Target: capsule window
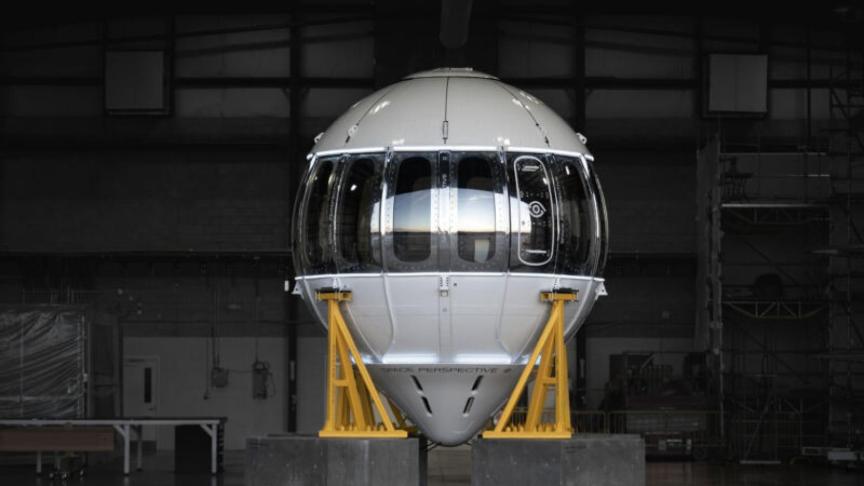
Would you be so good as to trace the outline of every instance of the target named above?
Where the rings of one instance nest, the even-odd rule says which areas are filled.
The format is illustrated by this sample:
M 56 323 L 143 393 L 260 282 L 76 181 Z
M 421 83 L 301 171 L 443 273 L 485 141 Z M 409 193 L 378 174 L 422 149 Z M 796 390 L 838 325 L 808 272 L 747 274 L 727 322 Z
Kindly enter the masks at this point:
M 549 175 L 543 163 L 538 158 L 530 156 L 522 156 L 515 159 L 514 166 L 516 193 L 518 208 L 518 234 L 517 238 L 518 258 L 523 264 L 531 266 L 541 266 L 551 261 L 553 255 L 554 223 L 552 191 Z
M 596 173 L 590 163 L 586 164 L 589 169 L 589 180 L 592 190 L 594 202 L 597 209 L 598 229 L 595 237 L 598 239 L 599 253 L 598 263 L 594 273 L 596 275 L 602 275 L 605 269 L 606 262 L 608 257 L 609 233 L 608 219 L 605 198 L 602 187 Z
M 420 157 L 410 157 L 399 162 L 396 174 L 392 205 L 392 237 L 393 253 L 398 260 L 409 263 L 423 262 L 430 258 L 432 249 L 432 191 L 434 184 L 431 162 L 427 159 Z
M 303 247 L 302 258 L 305 267 L 304 271 L 308 274 L 324 273 L 330 270 L 332 258 L 330 231 L 330 211 L 332 196 L 334 164 L 332 160 L 327 159 L 317 161 L 310 174 L 306 186 L 306 199 L 302 213 L 302 232 L 301 239 Z
M 380 262 L 376 253 L 377 236 L 380 232 L 378 220 L 380 200 L 381 168 L 382 162 L 378 159 L 363 157 L 348 162 L 341 178 L 336 216 L 336 239 L 338 247 L 340 272 L 353 272 L 376 271 L 380 269 Z
M 490 261 L 496 254 L 496 210 L 495 197 L 497 181 L 494 175 L 494 161 L 486 157 L 468 156 L 459 160 L 456 172 L 456 209 L 457 253 L 462 261 L 471 264 L 483 264 Z M 481 269 L 483 265 L 469 265 L 469 269 Z
M 586 175 L 580 159 L 565 158 L 554 168 L 558 185 L 560 201 L 559 209 L 560 213 L 560 231 L 558 245 L 558 273 L 582 275 L 590 273 L 593 239 L 593 229 L 591 197 L 587 184 Z

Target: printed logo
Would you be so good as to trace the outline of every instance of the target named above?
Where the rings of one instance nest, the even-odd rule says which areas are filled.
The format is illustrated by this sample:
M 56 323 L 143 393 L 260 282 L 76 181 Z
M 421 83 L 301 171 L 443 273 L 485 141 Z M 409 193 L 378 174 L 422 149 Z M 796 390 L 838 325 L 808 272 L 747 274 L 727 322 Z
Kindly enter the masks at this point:
M 543 204 L 537 201 L 532 201 L 528 206 L 529 214 L 534 218 L 539 218 L 545 215 L 546 209 Z

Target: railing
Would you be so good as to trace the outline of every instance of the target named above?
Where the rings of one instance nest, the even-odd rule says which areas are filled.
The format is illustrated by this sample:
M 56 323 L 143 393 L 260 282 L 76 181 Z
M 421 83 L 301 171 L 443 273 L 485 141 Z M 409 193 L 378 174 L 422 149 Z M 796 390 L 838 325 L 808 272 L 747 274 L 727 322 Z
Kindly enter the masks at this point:
M 722 444 L 720 413 L 718 411 L 694 410 L 623 411 L 573 410 L 571 414 L 571 423 L 575 433 L 604 433 L 621 434 L 625 433 L 645 435 L 679 434 L 691 440 L 694 445 L 713 445 Z M 526 412 L 525 408 L 518 408 L 514 411 L 512 419 L 514 423 L 524 422 Z M 554 421 L 554 410 L 544 410 L 542 421 Z
M 735 456 L 741 459 L 762 458 L 778 458 L 799 455 L 804 448 L 825 445 L 825 425 L 824 420 L 810 418 L 807 414 L 772 411 L 764 416 L 759 414 L 737 415 L 728 420 L 730 449 Z
M 608 415 L 605 411 L 587 410 L 571 410 L 571 424 L 575 433 L 608 433 Z M 511 418 L 511 424 L 517 425 L 525 423 L 527 415 L 527 407 L 516 407 L 513 412 Z M 554 409 L 545 409 L 542 413 L 541 418 L 541 422 L 546 423 L 550 423 L 554 422 L 556 418 Z
M 650 449 L 654 442 L 647 440 L 648 437 L 675 436 L 679 437 L 695 447 L 717 446 L 722 444 L 721 416 L 720 412 L 711 410 L 653 410 L 649 411 L 617 411 L 609 412 L 609 433 L 624 433 L 639 434 L 646 438 L 646 442 Z
M 812 152 L 767 152 L 737 153 L 723 152 L 720 158 L 720 185 L 723 202 L 761 201 L 790 202 L 818 201 L 827 198 L 831 194 L 830 162 L 824 153 Z
M 727 416 L 726 426 L 729 440 L 725 441 L 720 412 L 715 410 L 625 410 L 619 411 L 575 410 L 570 413 L 574 433 L 638 434 L 644 438 L 648 453 L 683 453 L 699 458 L 726 456 L 728 442 L 728 451 L 737 459 L 768 458 L 784 458 L 800 454 L 803 448 L 823 444 L 824 434 L 819 425 L 805 414 L 789 412 L 776 412 L 767 417 Z M 524 421 L 525 408 L 514 410 L 513 421 Z M 554 410 L 544 410 L 543 421 L 554 421 Z
M 571 412 L 571 421 L 573 428 L 576 433 L 609 433 L 609 418 L 607 413 L 602 411 L 582 410 L 575 410 Z

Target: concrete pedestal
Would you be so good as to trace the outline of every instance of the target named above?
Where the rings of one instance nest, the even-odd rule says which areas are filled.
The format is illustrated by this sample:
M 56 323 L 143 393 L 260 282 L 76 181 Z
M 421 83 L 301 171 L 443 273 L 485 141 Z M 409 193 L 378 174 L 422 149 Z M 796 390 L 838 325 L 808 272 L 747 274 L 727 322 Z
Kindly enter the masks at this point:
M 417 438 L 399 439 L 323 439 L 316 436 L 282 435 L 247 438 L 245 486 L 410 486 L 426 484 L 426 458 L 425 445 Z
M 620 486 L 645 486 L 645 456 L 644 441 L 636 435 L 579 434 L 568 440 L 556 440 L 482 439 L 475 442 L 472 448 L 472 486 L 479 486 L 560 486 Z

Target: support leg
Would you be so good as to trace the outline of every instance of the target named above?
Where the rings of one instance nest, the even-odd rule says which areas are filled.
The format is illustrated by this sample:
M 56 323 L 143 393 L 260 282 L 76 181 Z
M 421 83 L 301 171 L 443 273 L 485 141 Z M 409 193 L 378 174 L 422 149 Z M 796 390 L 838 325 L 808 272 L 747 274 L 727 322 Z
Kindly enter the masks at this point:
M 355 421 L 359 430 L 366 430 L 368 425 L 364 415 L 357 383 L 354 378 L 354 375 L 350 364 L 349 351 L 344 341 L 344 333 L 341 338 L 337 343 L 342 375 L 341 380 L 344 381 L 343 393 L 347 395 L 347 402 L 349 405 Z M 338 327 L 338 322 L 334 326 L 340 334 L 343 330 Z M 330 305 L 337 305 L 334 301 Z
M 553 328 L 551 339 L 547 339 L 546 343 L 543 344 L 541 352 L 541 360 L 536 372 L 533 389 L 530 397 L 525 426 L 527 430 L 535 430 L 542 420 L 542 411 L 548 395 L 549 384 L 552 368 L 552 352 L 555 333 Z
M 218 442 L 217 438 L 218 436 L 217 429 L 217 425 L 212 425 L 211 428 L 212 429 L 211 436 L 211 474 L 213 475 L 217 474 L 218 470 L 218 463 L 217 452 Z
M 556 431 L 560 433 L 572 431 L 569 388 L 568 364 L 564 336 L 564 307 L 562 303 L 556 308 L 559 314 L 556 332 L 559 334 L 555 342 L 556 351 L 555 372 L 557 383 L 555 383 L 556 403 Z
M 123 461 L 123 471 L 124 475 L 129 475 L 130 469 L 130 426 L 127 422 L 127 424 L 115 424 L 114 427 L 116 431 L 120 434 L 123 439 L 124 450 Z
M 125 430 L 124 437 L 124 458 L 123 469 L 124 475 L 128 475 L 130 472 L 130 429 L 129 425 L 122 426 Z
M 326 412 L 326 418 L 323 430 L 335 430 L 337 426 L 336 421 L 337 410 L 341 412 L 341 408 L 337 402 L 341 399 L 338 394 L 337 389 L 334 385 L 337 381 L 337 348 L 336 341 L 337 335 L 332 327 L 332 320 L 328 329 L 328 378 Z
M 143 425 L 139 425 L 136 427 L 137 443 L 137 448 L 136 452 L 137 458 L 137 471 L 142 471 L 142 460 L 143 438 Z
M 318 289 L 317 296 L 319 300 L 328 301 L 328 372 L 327 395 L 327 415 L 324 426 L 319 433 L 319 437 L 379 437 L 402 438 L 407 437 L 407 431 L 398 429 L 394 425 L 367 370 L 340 310 L 340 302 L 351 302 L 351 291 L 332 289 Z M 382 423 L 376 424 L 376 411 Z
M 36 474 L 41 476 L 42 472 L 42 451 L 37 451 L 36 456 Z
M 572 437 L 572 428 L 570 418 L 566 350 L 564 344 L 564 307 L 567 302 L 576 300 L 577 292 L 568 290 L 541 292 L 541 300 L 552 303 L 549 318 L 519 379 L 494 429 L 483 433 L 483 438 L 554 439 L 565 439 Z M 537 365 L 533 389 L 530 394 L 529 404 L 524 425 L 512 422 L 513 413 L 518 400 L 526 388 L 535 365 Z M 548 391 L 553 388 L 555 393 L 555 416 L 554 423 L 544 422 L 542 417 Z
M 218 425 L 214 424 L 210 425 L 202 424 L 201 427 L 211 438 L 211 474 L 216 475 L 218 472 Z

